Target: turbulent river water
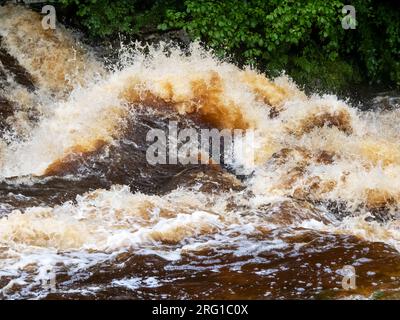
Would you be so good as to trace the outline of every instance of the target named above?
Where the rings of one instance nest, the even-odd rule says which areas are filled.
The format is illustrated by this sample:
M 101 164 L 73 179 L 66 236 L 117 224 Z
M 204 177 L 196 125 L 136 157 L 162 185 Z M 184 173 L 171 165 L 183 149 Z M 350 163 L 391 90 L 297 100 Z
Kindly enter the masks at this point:
M 97 58 L 60 24 L 55 31 L 42 29 L 40 15 L 23 8 L 4 6 L 0 10 L 0 298 L 99 299 L 133 298 L 222 299 L 346 298 L 353 299 L 388 297 L 400 298 L 400 226 L 399 217 L 400 193 L 400 113 L 399 109 L 362 111 L 332 95 L 306 95 L 286 76 L 271 80 L 251 68 L 243 69 L 218 59 L 195 43 L 188 52 L 169 46 L 121 49 L 118 60 L 110 63 Z M 150 129 L 167 130 L 171 121 L 178 123 L 179 128 L 203 128 L 257 130 L 252 144 L 244 142 L 255 158 L 234 152 L 230 163 L 152 165 L 145 156 L 150 144 L 145 138 Z M 356 286 L 346 290 L 342 287 L 345 266 L 354 266 Z

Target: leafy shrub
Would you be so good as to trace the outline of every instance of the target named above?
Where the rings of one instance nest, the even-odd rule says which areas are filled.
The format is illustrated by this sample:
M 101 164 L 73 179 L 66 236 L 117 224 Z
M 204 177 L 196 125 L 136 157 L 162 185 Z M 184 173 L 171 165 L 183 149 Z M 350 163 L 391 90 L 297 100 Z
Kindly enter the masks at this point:
M 60 3 L 65 6 L 73 6 L 75 9 L 75 15 L 80 18 L 82 23 L 89 31 L 92 35 L 101 36 L 107 36 L 117 32 L 131 32 L 132 28 L 135 1 L 129 0 L 119 0 L 115 1 L 109 0 L 60 0 Z
M 400 88 L 400 14 L 399 10 L 391 5 L 390 2 L 367 0 L 357 0 L 352 3 L 357 9 L 357 19 L 358 21 L 357 30 L 347 42 L 348 52 L 357 59 L 365 70 L 367 78 L 373 83 L 390 82 Z
M 367 0 L 353 0 L 349 2 L 356 8 L 356 30 L 344 30 L 341 24 L 344 2 L 340 0 L 185 0 L 178 1 L 166 0 L 58 0 L 71 12 L 73 17 L 94 36 L 106 37 L 121 32 L 138 36 L 147 29 L 153 33 L 157 26 L 160 32 L 184 28 L 193 39 L 199 39 L 222 56 L 233 55 L 238 63 L 254 65 L 274 76 L 284 69 L 299 82 L 319 87 L 335 89 L 349 84 L 367 80 L 372 83 L 388 83 L 400 87 L 400 13 L 389 1 Z
M 343 1 L 307 0 L 300 1 L 288 0 L 247 0 L 216 1 L 204 0 L 185 0 L 185 10 L 168 10 L 166 16 L 166 21 L 158 27 L 164 30 L 183 27 L 192 37 L 200 39 L 222 54 L 226 52 L 233 53 L 242 62 L 264 66 L 273 74 L 283 69 L 288 70 L 290 74 L 302 82 L 316 75 L 326 86 L 340 87 L 347 83 L 360 81 L 360 69 L 364 69 L 364 76 L 372 82 L 387 81 L 399 85 L 400 15 L 390 4 L 371 0 L 356 0 L 352 2 L 356 9 L 357 26 L 355 30 L 344 30 L 341 25 L 341 21 L 344 16 L 341 11 L 344 5 Z

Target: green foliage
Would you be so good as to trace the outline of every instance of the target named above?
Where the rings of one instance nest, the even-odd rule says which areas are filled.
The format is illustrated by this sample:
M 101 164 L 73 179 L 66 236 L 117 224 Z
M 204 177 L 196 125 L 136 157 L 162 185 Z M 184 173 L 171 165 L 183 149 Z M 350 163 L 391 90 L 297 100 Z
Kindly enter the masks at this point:
M 92 35 L 101 36 L 105 36 L 110 35 L 116 32 L 131 32 L 132 28 L 135 1 L 127 0 L 120 0 L 116 1 L 110 0 L 59 0 L 60 3 L 65 6 L 74 6 L 76 9 L 76 16 L 80 17 L 83 25 L 88 28 L 88 29 Z
M 400 88 L 400 13 L 398 9 L 387 4 L 381 4 L 377 1 L 367 0 L 357 0 L 352 3 L 357 9 L 357 21 L 358 19 L 357 31 L 349 41 L 347 41 L 351 53 L 359 57 L 359 59 L 366 71 L 366 75 L 370 81 L 375 83 L 386 82 L 391 82 Z
M 215 49 L 217 53 L 223 55 L 227 52 L 232 53 L 243 63 L 255 65 L 261 68 L 266 68 L 270 74 L 276 75 L 283 70 L 287 70 L 299 83 L 310 82 L 314 76 L 321 82 L 323 87 L 333 86 L 338 87 L 343 82 L 348 81 L 352 78 L 351 67 L 343 61 L 339 62 L 342 68 L 332 68 L 333 62 L 338 60 L 340 47 L 345 32 L 342 28 L 340 21 L 343 4 L 339 1 L 311 0 L 300 1 L 286 0 L 251 0 L 247 1 L 237 0 L 230 1 L 186 0 L 185 4 L 186 8 L 185 12 L 171 10 L 167 12 L 166 22 L 159 27 L 163 29 L 174 28 L 183 28 L 194 38 L 200 39 Z M 337 72 L 345 70 L 343 77 L 338 77 Z
M 346 3 L 354 6 L 356 10 L 356 29 L 343 30 L 341 23 L 344 1 L 338 0 L 185 0 L 178 1 L 166 0 L 58 0 L 66 7 L 72 9 L 74 17 L 88 29 L 91 35 L 103 37 L 122 32 L 139 36 L 144 32 L 158 28 L 161 32 L 183 28 L 194 39 L 199 39 L 221 56 L 233 55 L 238 63 L 254 65 L 274 76 L 285 69 L 296 81 L 334 90 L 347 84 L 358 82 L 362 79 L 377 83 L 382 82 L 400 86 L 400 12 L 389 3 L 376 0 L 354 0 Z
M 387 81 L 399 85 L 400 14 L 387 4 L 381 4 L 377 1 L 367 0 L 357 0 L 352 3 L 356 9 L 356 30 L 344 30 L 341 26 L 343 2 L 338 0 L 304 0 L 300 1 L 288 0 L 234 0 L 228 1 L 184 0 L 186 10 L 168 10 L 166 21 L 160 25 L 160 29 L 183 28 L 194 38 L 200 39 L 215 49 L 217 53 L 223 54 L 227 52 L 232 53 L 242 62 L 259 66 L 264 66 L 273 74 L 281 70 L 286 70 L 297 80 L 304 83 L 305 79 L 312 80 L 315 75 L 324 85 L 342 86 L 347 83 L 360 81 L 359 69 L 364 69 L 364 76 L 372 82 Z
M 167 12 L 167 23 L 160 26 L 164 28 L 168 27 L 185 28 L 193 37 L 202 39 L 217 50 L 226 51 L 232 51 L 239 50 L 247 62 L 254 63 L 259 58 L 267 59 L 282 52 L 287 53 L 292 47 L 304 45 L 316 41 L 321 44 L 329 59 L 334 59 L 337 55 L 338 43 L 338 34 L 343 34 L 339 20 L 339 10 L 342 6 L 340 1 L 311 0 L 307 1 L 279 0 L 266 1 L 260 0 L 242 1 L 244 0 L 221 1 L 197 0 L 185 0 L 186 11 L 182 12 L 171 10 Z

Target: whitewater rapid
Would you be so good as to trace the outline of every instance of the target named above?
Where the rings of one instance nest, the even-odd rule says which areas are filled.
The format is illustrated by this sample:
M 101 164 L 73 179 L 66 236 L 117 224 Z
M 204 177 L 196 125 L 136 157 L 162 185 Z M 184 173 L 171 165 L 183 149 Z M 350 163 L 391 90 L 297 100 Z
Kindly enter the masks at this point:
M 47 269 L 66 270 L 70 276 L 131 251 L 139 255 L 156 255 L 168 261 L 177 261 L 194 252 L 231 245 L 231 251 L 235 256 L 250 255 L 256 257 L 260 252 L 285 249 L 293 245 L 286 238 L 309 231 L 351 236 L 369 242 L 382 242 L 400 251 L 400 225 L 398 221 L 398 209 L 400 202 L 399 110 L 362 112 L 333 95 L 305 95 L 287 75 L 272 79 L 251 68 L 241 69 L 231 63 L 219 59 L 196 43 L 192 44 L 187 53 L 171 45 L 148 46 L 144 49 L 138 45 L 122 48 L 115 66 L 100 62 L 65 27 L 59 26 L 54 32 L 41 30 L 39 14 L 24 9 L 7 6 L 0 8 L 0 34 L 2 47 L 31 77 L 34 88 L 28 88 L 17 81 L 17 76 L 4 67 L 0 68 L 8 76 L 0 88 L 0 94 L 16 109 L 7 119 L 0 143 L 0 176 L 2 183 L 17 189 L 20 184 L 36 187 L 58 177 L 70 181 L 84 180 L 87 167 L 95 174 L 97 169 L 112 165 L 110 155 L 133 139 L 129 134 L 132 127 L 139 126 L 143 115 L 159 122 L 165 116 L 191 120 L 192 126 L 201 125 L 221 129 L 255 129 L 259 134 L 254 144 L 255 163 L 247 163 L 247 158 L 239 158 L 237 165 L 249 168 L 251 174 L 239 179 L 224 167 L 216 168 L 214 173 L 200 173 L 165 192 L 153 193 L 136 190 L 98 173 L 111 187 L 105 188 L 86 187 L 83 192 L 61 203 L 52 203 L 51 197 L 20 208 L 11 201 L 5 203 L 0 216 L 0 278 L 9 279 L 0 291 L 5 296 L 24 296 L 18 288 L 25 288 L 27 296 L 41 297 L 45 294 L 37 287 Z M 217 192 L 201 188 L 214 175 Z M 137 166 L 128 156 L 122 164 L 128 172 Z M 145 171 L 131 180 L 151 176 L 151 171 Z M 31 197 L 17 192 L 12 197 Z M 146 170 L 144 162 L 138 164 Z

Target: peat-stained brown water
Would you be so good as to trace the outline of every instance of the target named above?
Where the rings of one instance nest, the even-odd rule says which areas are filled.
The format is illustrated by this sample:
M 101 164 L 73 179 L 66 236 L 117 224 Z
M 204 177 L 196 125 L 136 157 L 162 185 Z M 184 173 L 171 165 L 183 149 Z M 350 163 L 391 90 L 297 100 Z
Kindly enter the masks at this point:
M 400 227 L 398 211 L 400 196 L 400 156 L 397 99 L 392 93 L 375 99 L 372 110 L 362 112 L 334 96 L 307 96 L 286 77 L 271 80 L 251 69 L 241 70 L 232 64 L 220 61 L 194 43 L 187 54 L 174 47 L 123 48 L 115 66 L 97 61 L 62 25 L 54 31 L 40 29 L 40 15 L 21 8 L 8 6 L 0 8 L 0 298 L 81 299 L 332 299 L 399 298 L 400 264 Z M 145 154 L 154 142 L 145 140 L 150 129 L 168 133 L 171 122 L 176 122 L 179 129 L 249 129 L 258 131 L 253 141 L 244 134 L 244 154 L 235 149 L 232 157 L 219 164 L 212 161 L 206 164 L 151 164 Z M 355 286 L 346 291 L 342 285 L 345 266 L 355 267 Z M 198 150 L 198 158 L 210 151 Z

